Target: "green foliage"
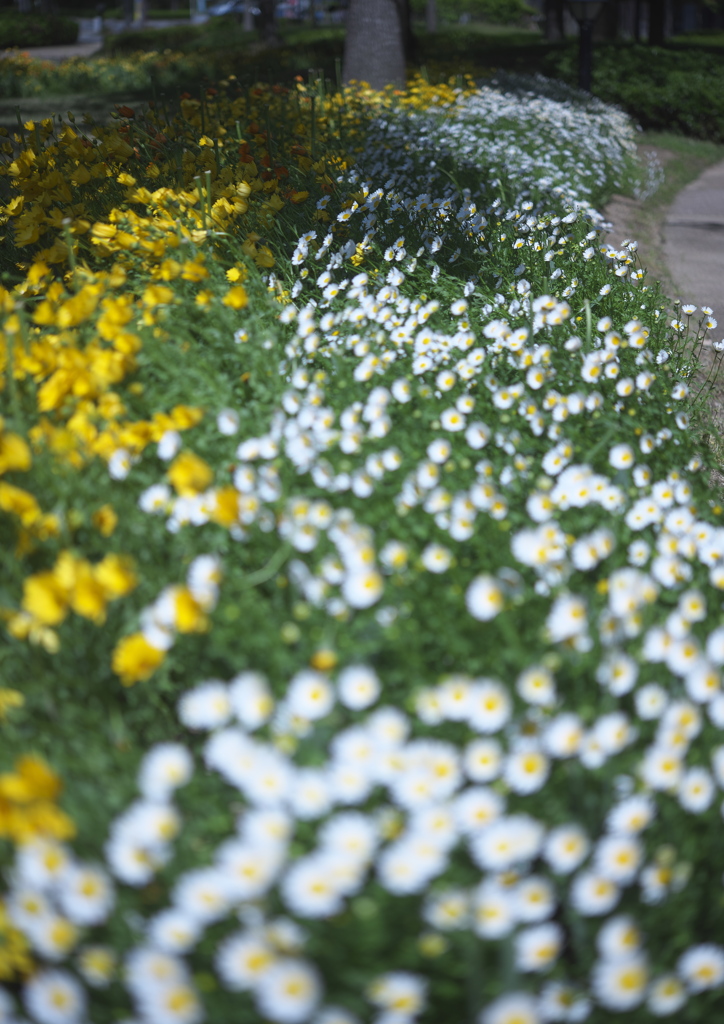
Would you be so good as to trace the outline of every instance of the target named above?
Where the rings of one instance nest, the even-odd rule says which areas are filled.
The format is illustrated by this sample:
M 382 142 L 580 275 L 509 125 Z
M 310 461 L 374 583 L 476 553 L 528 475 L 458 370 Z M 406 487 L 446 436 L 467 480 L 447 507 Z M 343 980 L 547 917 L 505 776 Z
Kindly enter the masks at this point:
M 501 25 L 514 25 L 520 22 L 523 18 L 534 14 L 536 9 L 523 0 L 437 0 L 437 10 L 440 21 L 458 21 L 463 14 L 473 19 Z M 426 0 L 411 0 L 411 7 L 414 17 L 425 17 L 426 7 Z
M 153 28 L 141 29 L 132 28 L 119 33 L 106 36 L 103 52 L 111 56 L 131 54 L 138 51 L 179 50 L 183 49 L 190 50 L 205 45 L 213 45 L 215 36 L 207 31 L 205 26 L 193 26 L 186 23 L 160 29 Z M 227 31 L 231 30 L 232 38 L 226 37 L 226 45 L 232 45 L 235 41 L 232 25 L 226 25 Z
M 593 61 L 593 92 L 606 102 L 617 104 L 645 129 L 675 132 L 715 142 L 724 141 L 724 59 L 714 49 L 673 45 L 663 48 L 631 44 L 606 44 L 595 47 Z M 547 54 L 542 63 L 544 73 L 574 84 L 577 79 L 577 52 L 573 47 Z
M 76 43 L 79 29 L 77 22 L 71 18 L 58 15 L 50 15 L 37 12 L 24 14 L 3 10 L 0 14 L 0 48 L 58 45 Z

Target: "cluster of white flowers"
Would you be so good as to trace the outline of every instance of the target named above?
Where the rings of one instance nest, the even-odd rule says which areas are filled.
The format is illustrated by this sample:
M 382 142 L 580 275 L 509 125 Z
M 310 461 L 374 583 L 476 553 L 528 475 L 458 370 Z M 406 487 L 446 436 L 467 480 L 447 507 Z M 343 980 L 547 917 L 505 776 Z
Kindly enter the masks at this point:
M 629 119 L 619 110 L 540 78 L 531 90 L 531 80 L 500 74 L 490 85 L 481 85 L 471 93 L 460 92 L 455 103 L 437 105 L 428 111 L 391 111 L 372 125 L 368 142 L 369 162 L 364 166 L 375 179 L 403 182 L 426 160 L 426 179 L 430 188 L 438 188 L 446 183 L 447 160 L 458 169 L 473 168 L 484 173 L 488 181 L 503 181 L 515 207 L 532 196 L 576 201 L 599 224 L 603 218 L 590 206 L 590 197 L 608 180 L 614 188 L 622 189 L 635 147 L 635 132 Z

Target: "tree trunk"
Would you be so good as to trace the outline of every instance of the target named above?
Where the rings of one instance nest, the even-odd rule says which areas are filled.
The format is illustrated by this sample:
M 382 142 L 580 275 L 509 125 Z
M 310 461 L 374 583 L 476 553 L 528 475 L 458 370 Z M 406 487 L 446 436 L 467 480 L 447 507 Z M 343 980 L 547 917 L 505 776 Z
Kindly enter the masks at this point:
M 663 45 L 665 41 L 666 9 L 666 0 L 649 0 L 649 38 L 648 40 L 650 45 Z
M 565 31 L 563 5 L 563 0 L 545 0 L 544 15 L 545 36 L 547 41 L 552 42 L 561 40 L 565 38 Z
M 242 25 L 243 31 L 248 32 L 254 31 L 254 20 L 252 0 L 245 0 Z
M 309 20 L 313 28 L 316 24 L 316 0 L 310 0 L 308 14 Z
M 405 63 L 415 62 L 417 49 L 415 37 L 412 28 L 412 16 L 410 0 L 396 0 L 400 8 L 400 16 L 403 33 L 403 43 Z
M 365 81 L 378 90 L 392 84 L 402 87 L 405 83 L 405 48 L 406 26 L 403 19 L 406 12 L 400 0 L 350 0 L 347 17 L 347 27 L 344 60 L 344 81 Z
M 133 13 L 133 25 L 137 28 L 144 28 L 147 20 L 148 0 L 134 0 Z
M 275 46 L 279 44 L 275 14 L 275 4 L 274 0 L 258 0 L 261 13 L 260 18 L 262 39 L 264 43 L 271 46 Z
M 436 0 L 427 0 L 426 9 L 426 28 L 429 33 L 436 33 L 438 30 L 438 19 L 437 4 Z

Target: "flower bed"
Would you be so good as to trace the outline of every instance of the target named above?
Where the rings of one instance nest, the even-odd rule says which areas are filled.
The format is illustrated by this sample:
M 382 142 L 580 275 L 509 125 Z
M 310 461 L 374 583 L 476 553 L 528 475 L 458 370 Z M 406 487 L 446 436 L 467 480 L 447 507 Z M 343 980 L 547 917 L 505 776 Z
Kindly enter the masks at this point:
M 617 252 L 599 244 L 597 204 L 632 180 L 633 128 L 616 112 L 540 85 L 523 91 L 415 85 L 406 96 L 353 91 L 329 98 L 321 87 L 237 89 L 233 81 L 169 112 L 119 110 L 118 128 L 45 122 L 8 141 L 3 171 L 6 272 L 3 300 L 4 419 L 0 444 L 4 649 L 0 700 L 8 773 L 0 778 L 0 833 L 16 848 L 5 876 L 0 1011 L 44 1024 L 231 1021 L 347 1023 L 607 1021 L 633 1010 L 637 1022 L 683 1012 L 689 1022 L 710 1020 L 722 1006 L 720 790 L 724 787 L 721 512 L 692 422 L 705 397 L 692 347 L 717 327 L 709 311 L 683 306 L 673 321 L 629 244 Z

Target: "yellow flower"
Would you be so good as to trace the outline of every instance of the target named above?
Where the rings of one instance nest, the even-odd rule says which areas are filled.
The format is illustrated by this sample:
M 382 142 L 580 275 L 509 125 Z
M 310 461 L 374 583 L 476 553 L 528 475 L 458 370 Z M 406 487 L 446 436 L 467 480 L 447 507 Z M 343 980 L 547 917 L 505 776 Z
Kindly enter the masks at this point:
M 85 165 L 79 165 L 71 172 L 70 179 L 73 184 L 78 185 L 86 184 L 90 180 L 91 176 L 90 172 Z
M 91 226 L 92 237 L 94 241 L 107 241 L 113 239 L 116 235 L 119 229 L 114 225 L 101 222 L 97 222 Z
M 233 283 L 244 280 L 247 275 L 246 268 L 242 268 L 235 266 L 226 271 L 227 280 Z
M 156 670 L 164 660 L 164 652 L 152 647 L 141 633 L 136 633 L 123 638 L 115 647 L 112 657 L 112 667 L 124 686 L 130 686 L 139 681 L 148 679 Z
M 118 517 L 111 504 L 105 504 L 95 511 L 91 518 L 92 523 L 102 536 L 107 537 L 113 533 L 118 523 Z
M 202 608 L 194 598 L 188 588 L 181 586 L 174 589 L 175 615 L 175 625 L 177 630 L 182 633 L 203 632 L 209 628 L 209 621 Z
M 71 606 L 74 612 L 93 621 L 96 625 L 100 625 L 105 621 L 106 613 L 106 596 L 104 589 L 95 577 L 92 566 L 87 561 L 79 561 L 76 567 L 74 583 L 70 597 Z
M 81 973 L 89 980 L 96 984 L 108 982 L 116 971 L 116 955 L 110 948 L 102 946 L 88 946 L 81 950 L 78 960 Z
M 0 982 L 10 982 L 17 981 L 30 974 L 33 967 L 33 963 L 30 954 L 28 942 L 25 937 L 12 923 L 7 913 L 4 902 L 0 901 Z
M 94 575 L 109 600 L 113 600 L 126 595 L 137 586 L 138 580 L 132 560 L 126 556 L 111 553 L 105 556 L 102 561 L 95 566 Z
M 100 298 L 99 289 L 94 286 L 86 286 L 76 295 L 70 298 L 59 307 L 56 318 L 56 325 L 62 328 L 74 327 L 88 319 L 95 310 Z
M 245 288 L 241 285 L 236 285 L 229 290 L 222 300 L 223 304 L 235 310 L 240 310 L 246 307 L 248 303 L 248 297 Z
M 34 262 L 28 271 L 26 280 L 32 285 L 38 285 L 45 276 L 50 273 L 49 267 L 43 261 Z
M 68 604 L 68 592 L 60 585 L 54 572 L 44 572 L 28 577 L 24 582 L 23 591 L 22 608 L 43 625 L 53 626 L 59 624 L 66 616 Z
M 162 285 L 152 285 L 145 288 L 142 298 L 143 303 L 147 306 L 151 308 L 161 304 L 168 304 L 173 301 L 175 294 L 172 289 Z
M 177 493 L 182 496 L 193 496 L 205 490 L 211 484 L 213 477 L 211 469 L 200 457 L 189 451 L 183 451 L 175 458 L 168 471 L 169 478 Z
M 5 720 L 12 709 L 24 706 L 24 697 L 19 691 L 7 688 L 0 688 L 0 722 Z
M 21 640 L 28 640 L 33 644 L 41 645 L 49 654 L 57 653 L 60 647 L 58 636 L 54 631 L 44 626 L 27 613 L 21 612 L 7 616 L 7 629 L 11 636 Z
M 0 482 L 0 509 L 18 517 L 23 526 L 30 527 L 42 517 L 42 512 L 34 496 L 27 491 L 4 482 Z
M 269 268 L 273 267 L 275 263 L 275 259 L 270 249 L 266 246 L 260 246 L 254 258 L 257 265 L 262 268 Z
M 208 277 L 210 272 L 199 262 L 202 256 L 198 256 L 195 261 L 186 261 L 183 265 L 181 276 L 185 280 L 194 282 L 198 282 Z
M 158 268 L 158 273 L 161 279 L 165 281 L 169 281 L 175 279 L 181 273 L 182 267 L 178 261 L 171 259 L 165 259 Z
M 320 649 L 313 654 L 310 660 L 311 666 L 319 671 L 328 672 L 335 668 L 338 662 L 338 657 L 336 653 L 329 649 Z
M 59 794 L 62 787 L 61 780 L 53 770 L 40 758 L 34 755 L 23 755 L 15 762 L 15 774 L 6 773 L 0 776 L 0 793 L 18 801 L 26 803 L 35 800 L 55 800 Z
M 60 839 L 72 838 L 75 834 L 75 827 L 72 821 L 57 805 L 47 800 L 39 800 L 32 803 L 28 808 L 24 808 L 22 813 L 15 815 L 15 835 L 16 841 L 25 842 L 39 836 L 48 836 Z
M 19 435 L 9 432 L 2 432 L 2 421 L 0 417 L 0 474 L 10 471 L 27 471 L 30 467 L 32 462 L 30 450 L 27 444 Z
M 200 408 L 190 406 L 180 405 L 173 408 L 170 415 L 173 426 L 178 430 L 185 430 L 194 426 L 200 422 L 203 416 L 203 412 Z
M 226 487 L 216 491 L 214 495 L 214 504 L 209 513 L 211 520 L 225 527 L 229 527 L 238 521 L 239 509 L 239 495 L 237 491 L 234 487 Z
M 195 299 L 196 304 L 203 307 L 212 304 L 214 297 L 214 293 L 206 288 L 196 294 Z

